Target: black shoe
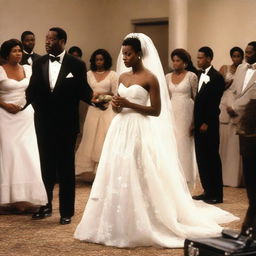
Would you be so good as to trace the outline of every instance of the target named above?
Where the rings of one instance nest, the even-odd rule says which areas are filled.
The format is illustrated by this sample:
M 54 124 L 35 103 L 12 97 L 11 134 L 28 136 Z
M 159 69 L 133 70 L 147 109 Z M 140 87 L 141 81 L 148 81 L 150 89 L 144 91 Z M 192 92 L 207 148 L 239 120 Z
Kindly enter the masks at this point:
M 203 200 L 205 203 L 210 204 L 218 204 L 223 203 L 223 199 L 215 198 L 211 198 L 209 199 L 207 198 Z
M 60 220 L 60 224 L 63 225 L 70 224 L 71 222 L 71 218 L 69 217 L 61 217 Z
M 46 206 L 41 206 L 37 212 L 36 212 L 32 215 L 32 219 L 36 220 L 41 219 L 48 217 L 50 217 L 52 214 L 52 209 L 50 207 Z
M 202 194 L 194 196 L 191 197 L 195 200 L 203 200 L 207 199 L 207 197 L 205 193 Z

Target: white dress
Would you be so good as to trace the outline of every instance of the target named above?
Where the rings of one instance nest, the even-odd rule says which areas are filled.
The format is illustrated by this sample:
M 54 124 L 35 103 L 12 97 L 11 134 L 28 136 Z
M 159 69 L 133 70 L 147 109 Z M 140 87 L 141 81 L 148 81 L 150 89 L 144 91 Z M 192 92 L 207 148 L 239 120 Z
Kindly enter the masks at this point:
M 174 113 L 175 125 L 175 133 L 178 151 L 179 158 L 187 181 L 190 188 L 193 188 L 195 183 L 197 172 L 198 172 L 196 159 L 195 154 L 194 138 L 188 134 L 192 123 L 193 117 L 194 102 L 193 99 L 196 93 L 198 81 L 197 76 L 193 73 L 188 71 L 185 76 L 183 80 L 178 84 L 174 84 L 172 81 L 172 72 L 166 75 L 167 82 L 170 93 L 173 113 Z
M 202 237 L 220 234 L 222 228 L 216 223 L 231 221 L 237 219 L 233 215 L 218 208 L 199 202 L 200 207 L 195 205 L 188 191 L 185 180 L 180 178 L 180 171 L 171 171 L 172 163 L 178 159 L 167 154 L 161 141 L 156 140 L 151 132 L 150 121 L 151 117 L 140 114 L 130 109 L 124 108 L 122 112 L 116 115 L 109 128 L 104 145 L 95 180 L 82 219 L 75 232 L 75 238 L 84 241 L 119 247 L 154 246 L 173 247 L 183 247 L 185 237 Z M 127 88 L 121 83 L 118 90 L 121 97 L 126 97 L 129 101 L 146 106 L 150 94 L 139 85 L 133 85 Z M 161 159 L 157 158 L 160 153 Z
M 88 110 L 84 124 L 83 131 L 83 135 L 75 156 L 75 162 L 76 174 L 79 175 L 85 172 L 90 172 L 95 173 L 97 168 L 101 153 L 103 144 L 110 124 L 114 116 L 114 113 L 110 104 L 107 109 L 103 111 L 98 108 L 91 106 L 89 106 Z M 95 77 L 92 71 L 88 71 L 87 76 L 88 82 L 94 93 L 103 94 L 116 94 L 118 79 L 116 72 L 110 71 L 108 75 L 102 80 L 100 82 L 96 81 Z
M 40 205 L 43 205 L 47 203 L 47 197 L 41 175 L 40 163 L 37 142 L 34 125 L 34 110 L 30 104 L 26 109 L 15 114 L 12 114 L 0 107 L 0 204 L 25 201 Z M 4 68 L 0 65 L 0 101 L 11 103 L 22 106 L 26 104 L 25 97 L 25 91 L 29 83 L 29 79 L 31 74 L 31 67 L 27 65 L 24 65 L 24 70 L 26 77 L 20 81 L 8 78 Z

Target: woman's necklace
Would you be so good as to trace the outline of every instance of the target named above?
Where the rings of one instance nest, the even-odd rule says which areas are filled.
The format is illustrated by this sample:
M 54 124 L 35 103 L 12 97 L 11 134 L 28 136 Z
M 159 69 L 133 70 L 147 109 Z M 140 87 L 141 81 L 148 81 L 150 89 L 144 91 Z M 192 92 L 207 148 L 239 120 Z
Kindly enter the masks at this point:
M 105 69 L 104 71 L 95 71 L 95 73 L 100 74 L 104 74 L 105 73 Z

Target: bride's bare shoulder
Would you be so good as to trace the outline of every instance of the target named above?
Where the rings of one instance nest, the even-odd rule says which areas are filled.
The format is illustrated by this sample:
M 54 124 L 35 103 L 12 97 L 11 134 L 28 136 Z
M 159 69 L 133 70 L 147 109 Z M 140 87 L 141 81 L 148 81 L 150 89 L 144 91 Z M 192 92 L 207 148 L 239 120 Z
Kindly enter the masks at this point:
M 157 77 L 150 71 L 151 70 L 145 69 L 145 76 L 148 82 L 151 82 L 149 81 L 153 82 L 157 81 Z
M 131 72 L 126 72 L 122 73 L 119 77 L 119 83 L 120 83 L 128 77 L 131 76 Z

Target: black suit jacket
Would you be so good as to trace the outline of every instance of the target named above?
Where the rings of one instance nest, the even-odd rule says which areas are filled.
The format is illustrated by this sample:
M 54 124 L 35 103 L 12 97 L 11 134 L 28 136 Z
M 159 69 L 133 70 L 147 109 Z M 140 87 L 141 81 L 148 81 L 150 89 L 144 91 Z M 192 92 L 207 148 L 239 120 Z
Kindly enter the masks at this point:
M 31 65 L 27 62 L 27 58 L 24 52 L 22 58 L 22 59 L 20 63 L 22 65 L 26 64 L 29 65 Z M 32 60 L 32 62 L 36 61 L 37 59 L 41 57 L 41 56 L 35 53 L 33 53 Z
M 82 100 L 91 105 L 92 90 L 87 82 L 86 75 L 86 67 L 84 62 L 66 53 L 64 56 L 60 71 L 53 92 L 50 88 L 49 77 L 49 56 L 47 55 L 41 57 L 33 63 L 32 70 L 32 74 L 29 85 L 26 91 L 27 104 L 32 103 L 35 111 L 35 123 L 37 127 L 44 130 L 46 129 L 54 132 L 67 134 L 68 133 L 76 133 L 79 129 L 79 114 L 78 110 L 79 106 L 79 101 Z
M 204 123 L 210 126 L 212 125 L 216 126 L 219 122 L 219 115 L 220 111 L 219 107 L 220 101 L 224 91 L 225 85 L 222 75 L 212 67 L 207 74 L 210 78 L 210 80 L 207 84 L 203 83 L 201 89 L 197 94 L 195 98 L 194 112 L 194 116 L 195 128 L 198 129 Z M 200 73 L 199 78 L 200 78 Z

